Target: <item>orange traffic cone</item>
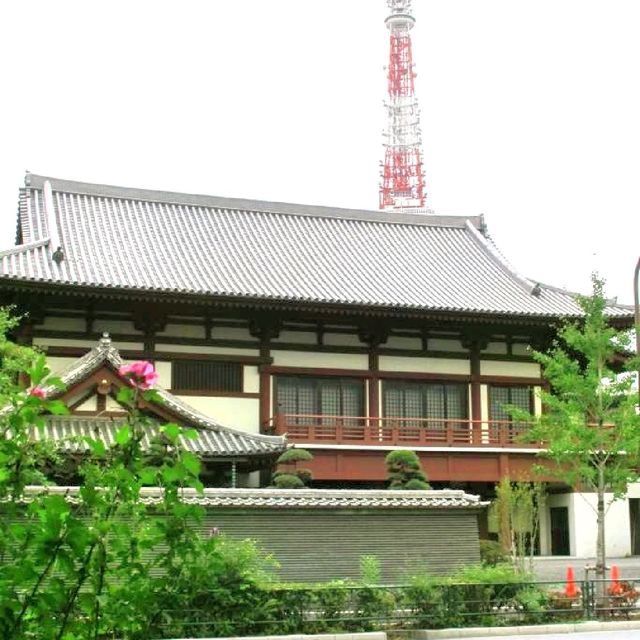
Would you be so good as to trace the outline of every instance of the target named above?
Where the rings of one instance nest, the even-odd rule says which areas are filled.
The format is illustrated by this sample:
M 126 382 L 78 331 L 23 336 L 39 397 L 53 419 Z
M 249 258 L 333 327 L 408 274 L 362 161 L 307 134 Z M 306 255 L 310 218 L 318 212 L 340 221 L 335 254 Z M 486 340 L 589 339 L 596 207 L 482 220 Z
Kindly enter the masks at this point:
M 568 566 L 566 576 L 566 584 L 564 592 L 565 596 L 569 598 L 573 598 L 577 596 L 578 591 L 576 586 L 573 567 Z
M 617 595 L 622 591 L 622 587 L 620 581 L 620 571 L 618 565 L 612 565 L 611 570 L 611 583 L 609 591 L 613 595 Z

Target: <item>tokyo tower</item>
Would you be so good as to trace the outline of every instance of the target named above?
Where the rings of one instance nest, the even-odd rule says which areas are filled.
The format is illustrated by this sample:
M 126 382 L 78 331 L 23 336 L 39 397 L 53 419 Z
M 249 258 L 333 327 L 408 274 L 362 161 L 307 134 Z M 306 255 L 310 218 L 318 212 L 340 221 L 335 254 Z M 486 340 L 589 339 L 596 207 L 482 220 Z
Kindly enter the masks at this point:
M 385 104 L 387 115 L 387 125 L 384 132 L 385 140 L 385 157 L 381 175 L 380 198 L 380 209 L 389 210 L 424 209 L 426 197 L 422 161 L 422 145 L 419 121 L 419 110 L 414 90 L 415 73 L 413 67 L 410 31 L 416 22 L 411 12 L 411 0 L 386 0 L 391 14 L 386 18 L 385 23 L 390 32 L 390 49 L 388 71 L 388 100 Z

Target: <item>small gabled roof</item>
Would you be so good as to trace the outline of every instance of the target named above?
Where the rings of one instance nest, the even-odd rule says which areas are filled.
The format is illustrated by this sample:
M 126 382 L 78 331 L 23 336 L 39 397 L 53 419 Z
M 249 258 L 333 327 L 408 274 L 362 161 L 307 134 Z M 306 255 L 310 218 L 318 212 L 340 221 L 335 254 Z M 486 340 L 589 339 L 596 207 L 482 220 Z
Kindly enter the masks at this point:
M 583 315 L 574 294 L 522 277 L 506 262 L 487 235 L 481 218 L 353 210 L 174 193 L 92 184 L 28 175 L 19 199 L 18 246 L 0 253 L 0 283 L 71 287 L 64 290 L 76 294 L 83 290 L 99 291 L 102 295 L 161 294 L 167 297 L 249 304 L 346 306 L 351 310 L 457 313 L 538 318 L 577 317 Z M 632 321 L 632 307 L 610 303 L 607 315 Z
M 274 456 L 284 451 L 287 447 L 286 438 L 279 436 L 271 436 L 249 433 L 219 424 L 162 388 L 155 385 L 154 389 L 160 398 L 158 424 L 161 424 L 161 416 L 168 415 L 177 422 L 198 430 L 198 439 L 182 439 L 183 446 L 202 456 L 209 458 L 249 458 L 253 456 Z M 63 371 L 58 376 L 64 384 L 66 391 L 53 386 L 43 388 L 48 399 L 54 399 L 72 390 L 97 372 L 107 367 L 113 375 L 118 376 L 118 369 L 123 363 L 118 351 L 113 345 L 110 338 L 105 334 L 98 345 Z M 44 436 L 59 440 L 72 436 L 94 436 L 98 433 L 109 444 L 124 419 L 70 414 L 66 416 L 48 416 Z M 128 383 L 121 377 L 122 384 Z M 150 412 L 155 407 L 149 406 Z

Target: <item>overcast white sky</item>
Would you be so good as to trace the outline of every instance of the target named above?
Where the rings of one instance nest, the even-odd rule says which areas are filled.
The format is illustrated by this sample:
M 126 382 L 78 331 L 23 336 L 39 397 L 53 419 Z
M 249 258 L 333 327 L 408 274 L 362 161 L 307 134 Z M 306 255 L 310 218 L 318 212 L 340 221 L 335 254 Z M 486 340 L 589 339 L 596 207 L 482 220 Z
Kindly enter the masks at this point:
M 13 245 L 17 198 L 25 170 L 68 179 L 235 197 L 376 209 L 386 82 L 383 69 L 388 49 L 385 0 L 137 0 L 103 2 L 34 0 L 2 3 L 0 10 L 0 85 L 3 93 L 0 122 L 0 247 Z M 633 270 L 640 251 L 640 2 L 636 0 L 414 0 L 415 27 L 413 35 L 429 206 L 441 214 L 485 214 L 493 239 L 522 274 L 543 282 L 588 292 L 590 274 L 595 268 L 607 279 L 607 294 L 631 303 Z

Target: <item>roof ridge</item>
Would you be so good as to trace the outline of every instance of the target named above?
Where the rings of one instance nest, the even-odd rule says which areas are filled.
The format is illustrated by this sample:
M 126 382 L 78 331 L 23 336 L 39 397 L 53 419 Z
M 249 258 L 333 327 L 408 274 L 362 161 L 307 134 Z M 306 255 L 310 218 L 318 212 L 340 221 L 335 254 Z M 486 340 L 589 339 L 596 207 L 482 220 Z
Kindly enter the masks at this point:
M 473 225 L 466 225 L 472 237 L 482 248 L 486 250 L 488 256 L 521 286 L 525 291 L 531 295 L 535 295 L 536 287 L 536 283 L 531 281 L 527 278 L 519 273 L 502 254 L 490 238 L 481 234 Z
M 575 298 L 582 297 L 589 297 L 589 294 L 582 293 L 542 282 L 536 282 L 542 289 L 548 289 L 555 292 L 571 296 Z M 617 302 L 617 298 L 605 298 L 606 305 L 611 306 L 626 310 L 634 311 L 634 305 L 626 304 Z
M 48 245 L 50 241 L 49 236 L 41 239 L 32 241 L 27 243 L 16 245 L 8 249 L 2 250 L 0 252 L 0 258 L 8 256 L 13 255 L 26 251 L 43 246 Z
M 463 228 L 469 221 L 478 228 L 481 224 L 481 216 L 464 216 L 404 213 L 375 210 L 343 208 L 326 205 L 312 205 L 297 203 L 277 202 L 178 192 L 74 181 L 33 174 L 29 174 L 26 188 L 38 190 L 43 188 L 46 181 L 50 181 L 54 191 L 125 200 L 192 206 L 201 206 L 213 209 L 222 209 L 254 212 L 259 213 L 360 220 L 374 222 L 411 225 L 452 227 Z

